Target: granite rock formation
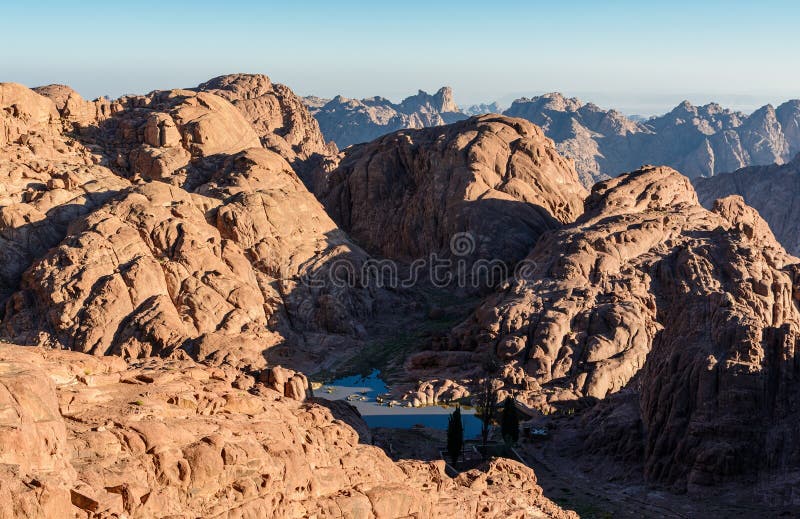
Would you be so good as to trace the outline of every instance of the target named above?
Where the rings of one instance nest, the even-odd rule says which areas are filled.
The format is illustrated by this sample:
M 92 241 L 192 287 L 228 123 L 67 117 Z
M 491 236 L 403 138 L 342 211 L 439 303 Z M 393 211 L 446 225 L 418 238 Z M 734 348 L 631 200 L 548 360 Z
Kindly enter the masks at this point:
M 468 106 L 462 109 L 463 113 L 469 116 L 472 116 L 488 114 L 501 114 L 503 111 L 502 107 L 496 101 L 491 103 L 482 103 Z
M 71 221 L 90 212 L 118 192 L 130 186 L 129 181 L 114 174 L 94 151 L 63 132 L 62 119 L 53 102 L 21 85 L 3 82 L 0 86 L 0 301 L 4 301 L 16 288 L 23 273 L 35 259 L 42 256 L 65 237 L 67 227 Z M 59 89 L 64 93 L 58 101 L 62 108 L 68 104 L 69 117 L 79 118 L 85 116 L 75 107 L 84 108 L 82 100 L 78 101 L 68 89 Z
M 798 288 L 798 260 L 785 252 L 757 212 L 736 196 L 718 200 L 710 212 L 700 205 L 688 179 L 669 168 L 649 167 L 596 184 L 586 201 L 584 214 L 572 225 L 544 234 L 527 258 L 531 268 L 490 297 L 437 348 L 408 361 L 416 377 L 447 371 L 452 377 L 475 376 L 488 357 L 495 359 L 506 392 L 514 392 L 533 406 L 582 405 L 607 398 L 624 389 L 636 392 L 641 426 L 629 432 L 640 435 L 646 479 L 681 487 L 719 483 L 744 475 L 769 479 L 784 473 L 777 485 L 788 491 L 797 480 L 788 475 L 800 465 L 797 439 L 800 374 Z M 630 438 L 606 437 L 598 443 L 605 445 Z
M 442 127 L 397 132 L 363 145 L 354 146 L 339 155 L 335 169 L 315 179 L 315 192 L 335 221 L 369 252 L 388 258 L 406 260 L 425 258 L 433 252 L 447 258 L 453 252 L 468 260 L 484 259 L 497 260 L 511 264 L 525 256 L 542 233 L 572 221 L 582 212 L 585 191 L 579 183 L 571 162 L 560 157 L 552 143 L 538 128 L 523 120 L 490 115 L 470 119 Z M 465 251 L 451 251 L 451 240 L 459 233 L 468 233 L 470 242 Z
M 280 344 L 273 355 L 296 355 L 310 366 L 321 367 L 328 349 L 346 350 L 345 344 L 356 345 L 379 294 L 369 291 L 305 283 L 307 277 L 324 276 L 330 262 L 341 257 L 357 265 L 369 257 L 338 229 L 281 154 L 261 146 L 279 138 L 266 136 L 272 128 L 266 117 L 273 95 L 259 93 L 271 84 L 263 77 L 248 77 L 258 84 L 245 83 L 252 95 L 241 94 L 242 76 L 216 79 L 204 85 L 229 88 L 252 103 L 240 103 L 239 109 L 222 97 L 205 91 L 173 90 L 113 100 L 84 101 L 67 87 L 53 86 L 39 89 L 46 97 L 18 85 L 3 85 L 3 151 L 0 172 L 9 180 L 3 184 L 3 214 L 2 319 L 5 334 L 27 344 L 47 344 L 100 354 L 115 353 L 133 357 L 187 350 L 197 357 L 244 366 L 263 366 L 266 349 Z M 288 158 L 308 157 L 314 147 L 300 139 Z
M 267 75 L 235 74 L 215 78 L 198 86 L 197 90 L 213 93 L 229 101 L 237 108 L 252 126 L 261 139 L 263 146 L 280 154 L 301 174 L 315 163 L 313 159 L 332 154 L 337 151 L 335 145 L 326 142 L 315 119 L 308 111 L 303 103 L 303 99 L 294 94 L 287 86 L 271 82 Z
M 0 208 L 2 335 L 30 346 L 0 345 L 0 429 L 0 514 L 6 517 L 394 517 L 400 516 L 575 517 L 544 498 L 531 469 L 502 459 L 450 479 L 442 463 L 392 462 L 379 449 L 359 443 L 359 435 L 322 406 L 305 401 L 311 390 L 304 374 L 274 364 L 284 354 L 317 370 L 357 344 L 384 291 L 306 282 L 308 277 L 323 276 L 333 260 L 344 259 L 355 266 L 369 258 L 333 221 L 294 171 L 330 151 L 293 93 L 261 76 L 219 77 L 192 90 L 155 91 L 147 95 L 87 101 L 66 86 L 52 85 L 34 90 L 15 84 L 0 84 Z
M 777 107 L 766 105 L 749 115 L 727 109 L 715 103 L 697 106 L 685 101 L 666 114 L 651 118 L 628 117 L 615 110 L 607 110 L 558 93 L 550 93 L 541 96 L 517 99 L 502 114 L 526 119 L 541 127 L 563 156 L 573 159 L 581 181 L 588 189 L 596 182 L 637 168 L 644 164 L 662 164 L 675 168 L 691 178 L 711 176 L 749 166 L 789 162 L 800 150 L 800 100 L 790 100 Z M 333 100 L 311 97 L 302 99 L 317 119 L 324 135 L 342 148 L 357 143 L 366 142 L 400 129 L 429 127 L 456 121 L 469 116 L 502 112 L 498 103 L 474 105 L 460 110 L 453 101 L 450 89 L 441 89 L 434 97 L 421 92 L 397 105 L 380 96 L 359 101 L 338 97 Z
M 800 353 L 800 264 L 778 244 L 768 224 L 741 196 L 717 197 L 732 186 L 759 205 L 771 195 L 754 180 L 741 190 L 747 170 L 701 188 L 705 209 L 687 178 L 668 167 L 647 167 L 595 185 L 588 197 L 583 185 L 602 161 L 644 150 L 669 155 L 648 145 L 668 136 L 684 144 L 726 142 L 743 151 L 729 160 L 785 160 L 798 126 L 791 103 L 746 117 L 714 107 L 682 106 L 663 118 L 639 122 L 558 96 L 546 97 L 546 131 L 521 118 L 487 115 L 431 128 L 407 129 L 337 152 L 325 142 L 299 97 L 263 76 L 236 75 L 216 78 L 196 88 L 88 101 L 60 84 L 35 89 L 0 83 L 0 336 L 29 346 L 0 345 L 0 493 L 4 498 L 0 513 L 13 517 L 153 517 L 158 516 L 571 517 L 543 497 L 531 470 L 503 459 L 450 479 L 441 463 L 391 462 L 381 451 L 357 442 L 369 434 L 352 409 L 303 401 L 310 393 L 303 369 L 321 370 L 363 346 L 372 324 L 401 326 L 418 307 L 397 290 L 312 281 L 329 278 L 339 260 L 358 269 L 376 256 L 405 263 L 429 256 L 498 261 L 518 269 L 454 330 L 424 336 L 429 348 L 406 359 L 404 377 L 419 380 L 411 403 L 423 405 L 465 397 L 487 375 L 533 408 L 589 407 L 585 446 L 641 463 L 646 480 L 684 490 L 744 478 L 770 489 L 770 497 L 796 504 L 800 469 Z M 416 114 L 420 126 L 441 124 L 457 111 L 448 89 L 432 97 L 422 93 L 395 106 L 357 101 L 355 112 Z M 790 194 L 797 163 L 752 171 Z M 764 204 L 765 214 L 790 248 L 793 213 L 771 213 Z M 694 175 L 708 166 L 711 154 L 691 153 L 680 160 Z M 595 145 L 576 165 L 559 152 Z M 716 165 L 726 153 L 708 143 Z

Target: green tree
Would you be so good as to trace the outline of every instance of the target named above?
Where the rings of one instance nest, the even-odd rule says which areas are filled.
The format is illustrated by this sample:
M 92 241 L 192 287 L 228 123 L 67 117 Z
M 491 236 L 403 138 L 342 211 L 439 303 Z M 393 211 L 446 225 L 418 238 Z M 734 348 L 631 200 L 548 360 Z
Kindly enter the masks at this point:
M 506 444 L 509 446 L 517 442 L 519 438 L 519 419 L 514 400 L 510 395 L 505 399 L 501 419 L 501 430 L 502 436 Z
M 461 453 L 464 442 L 464 434 L 460 408 L 458 406 L 453 413 L 449 416 L 447 431 L 447 450 L 453 463 L 456 463 Z

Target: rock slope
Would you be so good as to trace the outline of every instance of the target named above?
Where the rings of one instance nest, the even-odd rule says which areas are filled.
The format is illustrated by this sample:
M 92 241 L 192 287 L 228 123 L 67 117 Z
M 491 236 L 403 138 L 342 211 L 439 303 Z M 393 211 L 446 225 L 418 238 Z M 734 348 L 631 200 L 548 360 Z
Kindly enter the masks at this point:
M 333 418 L 326 408 L 302 401 L 306 395 L 292 393 L 278 370 L 255 379 L 231 369 L 209 368 L 187 359 L 162 360 L 153 358 L 127 365 L 120 357 L 99 357 L 37 348 L 0 345 L 0 401 L 5 411 L 0 418 L 0 491 L 3 517 L 36 518 L 119 517 L 232 517 L 241 518 L 332 517 L 390 518 L 395 517 L 577 517 L 544 498 L 532 470 L 513 461 L 494 460 L 481 471 L 471 470 L 453 479 L 444 474 L 444 463 L 392 462 L 380 449 L 359 443 L 355 430 Z
M 73 220 L 92 211 L 116 193 L 130 186 L 129 181 L 114 174 L 94 151 L 63 132 L 63 122 L 54 102 L 21 85 L 3 82 L 0 86 L 0 302 L 4 301 L 15 289 L 23 273 L 35 259 L 41 256 L 64 237 L 68 224 Z M 84 116 L 73 107 L 74 98 L 68 95 L 59 99 L 62 108 L 68 111 L 70 119 Z M 92 117 L 97 117 L 96 106 L 90 106 L 93 112 Z
M 314 181 L 316 193 L 336 222 L 369 251 L 387 258 L 406 260 L 425 258 L 432 253 L 451 257 L 451 239 L 459 233 L 469 233 L 469 250 L 456 252 L 463 258 L 473 260 L 480 258 L 512 263 L 524 257 L 542 233 L 575 219 L 582 211 L 585 191 L 579 183 L 571 162 L 559 156 L 552 143 L 538 128 L 523 120 L 489 115 L 435 128 L 399 131 L 367 144 L 351 147 L 340 155 L 335 169 Z
M 285 85 L 273 83 L 266 75 L 235 74 L 214 78 L 198 86 L 197 90 L 213 93 L 229 101 L 238 108 L 259 136 L 264 146 L 280 154 L 301 174 L 309 167 L 308 162 L 320 156 L 328 155 L 336 152 L 335 145 L 326 143 L 315 118 L 308 112 L 301 98 L 296 95 Z
M 468 106 L 462 109 L 463 113 L 469 116 L 472 116 L 488 114 L 501 114 L 503 111 L 502 107 L 496 101 L 491 103 L 482 103 Z
M 709 212 L 700 205 L 688 179 L 668 168 L 649 167 L 597 184 L 586 201 L 586 211 L 574 225 L 545 234 L 527 258 L 530 269 L 492 296 L 432 352 L 423 353 L 408 363 L 416 375 L 451 373 L 452 377 L 477 376 L 475 369 L 492 357 L 500 366 L 506 392 L 514 391 L 534 406 L 561 406 L 604 399 L 626 387 L 638 393 L 640 427 L 628 430 L 631 435 L 640 431 L 646 478 L 678 486 L 714 484 L 743 475 L 758 475 L 766 480 L 788 474 L 774 486 L 790 489 L 800 462 L 797 439 L 800 371 L 798 289 L 798 260 L 784 252 L 761 217 L 739 197 L 721 198 Z M 611 435 L 600 444 L 624 441 Z
M 359 100 L 345 98 L 341 96 L 328 100 L 312 97 L 304 99 L 311 113 L 317 120 L 325 138 L 335 143 L 340 149 L 354 144 L 367 142 L 388 133 L 407 128 L 420 128 L 447 124 L 466 118 L 454 101 L 451 87 L 444 87 L 431 96 L 420 89 L 417 95 L 411 96 L 396 104 L 385 98 L 375 97 Z
M 741 195 L 747 204 L 756 209 L 767 222 L 777 238 L 786 250 L 796 256 L 800 256 L 800 206 L 795 202 L 800 190 L 800 153 L 792 161 L 782 165 L 756 166 L 741 169 L 729 174 L 718 175 L 708 178 L 692 179 L 700 201 L 705 207 L 711 207 L 716 199 L 732 195 Z
M 642 164 L 663 164 L 677 169 L 690 177 L 707 177 L 751 165 L 781 163 L 791 160 L 800 150 L 800 100 L 789 101 L 775 108 L 768 104 L 749 115 L 726 109 L 715 103 L 697 107 L 686 101 L 667 114 L 641 121 L 634 121 L 613 110 L 604 110 L 593 104 L 551 93 L 538 97 L 517 99 L 504 114 L 529 120 L 542 127 L 547 135 L 555 141 L 560 152 L 576 161 L 576 167 L 585 185 L 637 168 Z

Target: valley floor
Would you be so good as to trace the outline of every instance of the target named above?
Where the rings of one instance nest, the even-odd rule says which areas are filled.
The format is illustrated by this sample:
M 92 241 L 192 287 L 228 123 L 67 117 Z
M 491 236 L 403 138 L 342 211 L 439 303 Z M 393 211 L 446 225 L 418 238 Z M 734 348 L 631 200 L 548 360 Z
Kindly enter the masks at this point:
M 576 511 L 583 519 L 706 519 L 796 517 L 796 513 L 788 509 L 767 509 L 742 497 L 747 493 L 731 490 L 724 496 L 711 497 L 675 494 L 665 490 L 649 487 L 642 482 L 617 476 L 626 468 L 612 466 L 605 460 L 572 457 L 564 454 L 570 452 L 569 432 L 560 439 L 556 436 L 552 439 L 533 443 L 523 442 L 516 448 L 537 475 L 538 483 L 544 490 L 544 495 L 566 509 Z M 374 444 L 382 448 L 395 460 L 411 459 L 432 460 L 439 458 L 439 451 L 446 442 L 446 431 L 422 427 L 415 427 L 410 429 L 386 428 L 372 428 Z

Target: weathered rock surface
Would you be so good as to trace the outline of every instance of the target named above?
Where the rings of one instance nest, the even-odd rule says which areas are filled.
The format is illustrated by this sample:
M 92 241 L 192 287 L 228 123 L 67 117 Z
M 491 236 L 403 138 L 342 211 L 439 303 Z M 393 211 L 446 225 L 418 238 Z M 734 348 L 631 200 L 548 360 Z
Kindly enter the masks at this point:
M 64 238 L 68 224 L 73 220 L 89 212 L 129 185 L 128 181 L 115 175 L 110 169 L 102 165 L 104 159 L 96 150 L 84 145 L 63 132 L 62 120 L 54 102 L 21 85 L 0 82 L 0 304 L 15 290 L 22 274 L 35 260 Z
M 538 128 L 523 120 L 496 116 L 483 116 L 436 128 L 400 131 L 367 144 L 352 147 L 340 155 L 338 165 L 332 172 L 319 176 L 315 181 L 316 192 L 335 221 L 369 252 L 393 259 L 412 260 L 436 253 L 446 257 L 457 255 L 465 260 L 488 259 L 511 263 L 524 257 L 542 233 L 572 221 L 582 212 L 585 192 L 578 180 L 571 162 L 560 157 L 549 139 Z M 465 244 L 450 244 L 456 233 L 468 233 Z
M 278 153 L 284 158 L 301 174 L 310 166 L 307 162 L 316 158 L 336 153 L 336 147 L 326 143 L 320 130 L 317 120 L 311 115 L 300 97 L 296 95 L 285 85 L 273 83 L 266 75 L 235 74 L 215 78 L 199 85 L 197 89 L 215 94 L 230 101 L 250 123 L 261 139 L 263 146 Z
M 783 165 L 755 166 L 708 178 L 694 178 L 693 182 L 700 201 L 705 207 L 712 207 L 715 200 L 732 195 L 740 195 L 748 205 L 756 209 L 769 225 L 779 242 L 793 255 L 800 256 L 800 207 L 795 201 L 800 191 L 800 153 L 790 162 Z
M 35 348 L 0 345 L 0 401 L 3 407 L 0 441 L 0 485 L 4 517 L 47 518 L 88 517 L 351 517 L 384 518 L 405 516 L 426 517 L 576 517 L 543 497 L 532 470 L 505 459 L 491 462 L 484 471 L 473 470 L 453 479 L 445 475 L 443 463 L 393 462 L 379 449 L 359 443 L 354 430 L 333 418 L 327 409 L 286 396 L 257 382 L 248 392 L 238 388 L 242 375 L 231 369 L 208 368 L 190 361 L 150 359 L 129 365 L 118 357 L 99 357 Z
M 788 162 L 800 151 L 800 100 L 789 101 L 775 108 L 768 104 L 749 115 L 726 109 L 715 103 L 697 107 L 686 101 L 667 114 L 641 121 L 635 121 L 614 110 L 605 110 L 592 103 L 585 104 L 574 98 L 566 98 L 557 92 L 538 97 L 517 99 L 503 114 L 529 120 L 542 127 L 564 156 L 574 159 L 581 179 L 587 187 L 597 181 L 637 168 L 642 164 L 663 164 L 677 169 L 690 177 L 707 177 L 752 165 Z
M 797 447 L 798 385 L 800 374 L 797 260 L 779 246 L 765 222 L 737 196 L 719 200 L 711 211 L 701 208 L 687 178 L 668 168 L 648 167 L 596 185 L 587 200 L 585 213 L 571 226 L 545 234 L 527 258 L 535 267 L 491 297 L 434 352 L 425 353 L 424 373 L 447 373 L 452 379 L 484 362 L 488 355 L 499 361 L 506 391 L 514 390 L 533 405 L 604 398 L 628 386 L 638 390 L 643 428 L 644 462 L 646 478 L 679 486 L 712 484 L 745 474 L 767 478 L 800 468 L 800 452 Z M 452 364 L 453 350 L 471 353 L 471 357 Z M 797 478 L 785 476 L 787 491 Z M 609 437 L 604 442 L 622 441 Z
M 28 344 L 54 344 L 85 352 L 130 356 L 169 355 L 181 348 L 199 358 L 258 368 L 268 355 L 293 355 L 315 369 L 335 359 L 324 354 L 329 351 L 346 352 L 365 332 L 363 320 L 372 314 L 378 294 L 373 291 L 306 282 L 307 278 L 326 279 L 328 264 L 339 258 L 357 266 L 369 257 L 337 227 L 280 154 L 263 148 L 258 134 L 245 115 L 259 123 L 262 136 L 269 132 L 268 121 L 261 119 L 272 98 L 261 91 L 271 86 L 266 78 L 256 77 L 257 86 L 245 84 L 254 104 L 240 109 L 213 93 L 178 90 L 128 97 L 112 102 L 85 102 L 64 86 L 39 89 L 54 99 L 50 100 L 20 86 L 4 85 L 4 104 L 14 108 L 4 112 L 7 162 L 0 162 L 10 180 L 4 184 L 2 219 L 5 263 L 2 267 L 5 334 Z M 236 77 L 207 83 L 234 89 L 244 80 Z M 310 141 L 299 140 L 296 157 L 306 157 Z M 20 291 L 10 297 L 27 268 Z M 20 135 L 35 135 L 20 143 Z
M 466 118 L 454 101 L 451 87 L 443 87 L 432 96 L 420 90 L 417 95 L 411 96 L 396 104 L 385 98 L 376 97 L 359 100 L 349 99 L 339 96 L 331 100 L 314 97 L 304 98 L 304 101 L 319 124 L 325 138 L 335 143 L 340 148 L 370 141 L 388 133 L 407 128 L 421 128 L 446 124 Z

